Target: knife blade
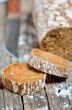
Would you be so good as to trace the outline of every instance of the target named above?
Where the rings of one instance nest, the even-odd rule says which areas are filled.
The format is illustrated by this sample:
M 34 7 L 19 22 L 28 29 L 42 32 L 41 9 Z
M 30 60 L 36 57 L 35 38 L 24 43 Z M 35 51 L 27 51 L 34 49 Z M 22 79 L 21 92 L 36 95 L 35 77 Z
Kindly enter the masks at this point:
M 19 18 L 17 19 L 8 19 L 5 24 L 5 35 L 4 48 L 8 53 L 16 58 L 18 58 L 18 43 L 19 33 L 20 23 L 20 19 Z

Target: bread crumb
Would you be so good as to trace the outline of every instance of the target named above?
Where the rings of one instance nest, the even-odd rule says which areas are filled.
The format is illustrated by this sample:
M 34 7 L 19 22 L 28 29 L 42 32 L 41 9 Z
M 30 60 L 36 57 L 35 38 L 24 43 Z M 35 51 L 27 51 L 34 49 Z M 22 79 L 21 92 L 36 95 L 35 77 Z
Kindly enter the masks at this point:
M 13 71 L 12 73 L 11 71 L 10 75 L 14 75 Z

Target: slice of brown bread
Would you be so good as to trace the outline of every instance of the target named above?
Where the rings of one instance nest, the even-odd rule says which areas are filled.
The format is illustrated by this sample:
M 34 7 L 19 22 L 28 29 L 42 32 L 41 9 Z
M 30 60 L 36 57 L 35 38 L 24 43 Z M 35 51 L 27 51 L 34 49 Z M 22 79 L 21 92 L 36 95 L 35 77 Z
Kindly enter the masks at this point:
M 30 67 L 31 66 L 37 69 L 38 70 L 45 72 L 45 73 L 55 75 L 61 77 L 68 77 L 69 75 L 69 70 L 71 70 L 72 69 L 72 65 L 70 65 L 69 61 L 66 60 L 56 55 L 52 54 L 48 52 L 43 51 L 39 49 L 33 49 L 31 53 L 31 57 L 29 65 L 30 63 Z
M 45 79 L 46 75 L 41 72 L 34 69 L 27 64 L 19 62 L 17 63 L 8 65 L 3 71 L 2 80 L 2 84 L 3 82 L 4 87 L 12 91 L 20 94 L 20 95 L 32 93 L 40 90 L 45 86 Z

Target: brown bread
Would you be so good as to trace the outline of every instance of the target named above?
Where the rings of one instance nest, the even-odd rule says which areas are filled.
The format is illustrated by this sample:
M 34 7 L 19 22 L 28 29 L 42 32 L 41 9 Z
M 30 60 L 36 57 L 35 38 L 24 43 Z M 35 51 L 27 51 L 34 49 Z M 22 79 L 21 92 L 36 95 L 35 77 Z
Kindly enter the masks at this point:
M 48 52 L 43 51 L 39 49 L 33 49 L 31 53 L 30 66 L 31 66 L 35 68 L 38 70 L 45 72 L 45 73 L 54 75 L 62 77 L 68 77 L 69 75 L 69 70 L 72 70 L 72 65 L 66 60 L 56 55 L 52 54 Z
M 34 69 L 27 64 L 19 62 L 17 63 L 8 65 L 3 71 L 2 80 L 4 87 L 16 93 L 19 93 L 21 95 L 27 94 L 39 91 L 40 90 L 45 86 L 45 77 L 46 75 L 41 72 Z
M 70 0 L 34 0 L 33 9 L 33 15 L 34 23 L 36 27 L 38 37 L 40 46 L 40 49 L 53 53 L 62 57 L 69 60 L 72 59 L 72 1 Z

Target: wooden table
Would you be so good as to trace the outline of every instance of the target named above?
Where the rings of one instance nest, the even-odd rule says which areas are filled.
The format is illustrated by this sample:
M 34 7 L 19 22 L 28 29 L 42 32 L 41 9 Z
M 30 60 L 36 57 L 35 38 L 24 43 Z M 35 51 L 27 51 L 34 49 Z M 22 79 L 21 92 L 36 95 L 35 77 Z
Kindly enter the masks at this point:
M 7 90 L 2 86 L 1 81 L 0 84 L 0 110 L 72 110 L 72 78 L 64 79 L 48 75 L 46 81 L 47 83 L 44 89 L 41 89 L 43 90 L 37 93 L 21 96 L 12 92 L 11 92 Z M 5 38 L 3 31 L 4 27 L 2 26 L 0 26 L 0 74 L 2 74 L 2 69 L 8 64 L 15 62 L 14 58 L 13 57 L 8 55 L 3 49 L 3 38 L 4 40 L 3 35 Z

